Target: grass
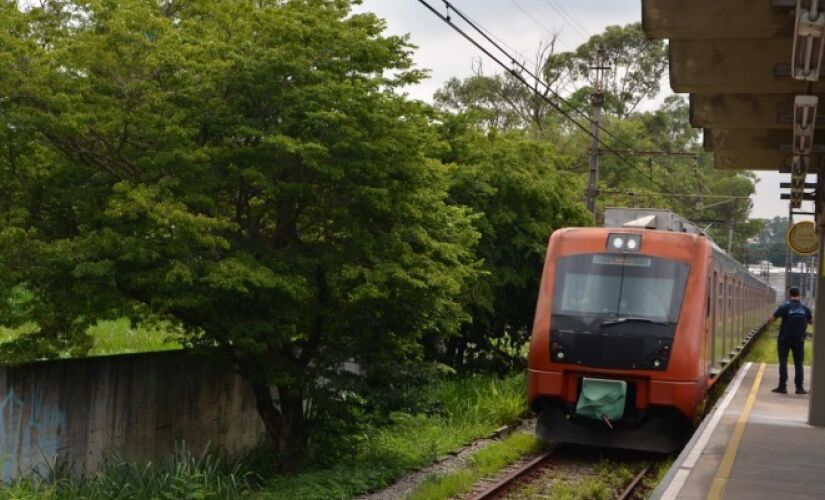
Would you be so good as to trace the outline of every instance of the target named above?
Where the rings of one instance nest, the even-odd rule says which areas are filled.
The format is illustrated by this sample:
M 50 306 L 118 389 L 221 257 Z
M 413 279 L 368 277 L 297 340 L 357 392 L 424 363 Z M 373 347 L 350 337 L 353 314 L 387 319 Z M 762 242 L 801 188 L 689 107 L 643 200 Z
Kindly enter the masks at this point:
M 615 498 L 619 492 L 630 482 L 641 465 L 604 460 L 596 464 L 592 473 L 572 475 L 567 478 L 556 478 L 546 481 L 538 481 L 530 484 L 514 494 L 512 498 L 532 498 L 536 497 L 555 500 L 607 500 Z
M 492 476 L 501 470 L 517 461 L 525 455 L 539 451 L 541 445 L 532 434 L 521 433 L 512 435 L 500 442 L 491 445 L 479 451 L 468 460 L 468 467 L 446 474 L 430 477 L 410 496 L 410 500 L 436 500 L 452 498 L 471 491 L 474 485 L 479 479 Z
M 276 477 L 269 481 L 260 498 L 271 499 L 345 499 L 386 487 L 409 471 L 421 468 L 506 424 L 516 422 L 526 410 L 526 378 L 521 374 L 502 379 L 478 376 L 443 382 L 433 388 L 433 396 L 441 405 L 441 412 L 431 415 L 395 415 L 393 425 L 368 433 L 359 450 L 353 450 L 351 458 L 332 468 L 315 470 L 293 477 Z
M 116 320 L 99 321 L 88 329 L 88 333 L 92 340 L 92 346 L 86 356 L 93 356 L 163 351 L 183 348 L 175 339 L 175 333 L 168 325 L 146 326 L 134 326 L 128 318 L 121 318 Z M 5 343 L 36 331 L 37 327 L 33 322 L 16 328 L 9 328 L 0 326 L 0 347 Z M 65 353 L 64 357 L 69 357 L 70 353 Z
M 30 477 L 10 485 L 0 486 L 0 499 L 82 499 L 86 500 L 123 499 L 164 499 L 249 498 L 252 486 L 261 480 L 240 462 L 229 459 L 224 454 L 208 451 L 195 456 L 182 445 L 175 452 L 159 462 L 141 465 L 116 456 L 110 457 L 97 473 L 81 478 L 65 475 L 62 471 L 53 469 L 46 475 Z
M 425 389 L 439 402 L 439 411 L 429 414 L 395 414 L 391 425 L 366 429 L 355 447 L 346 451 L 336 465 L 329 467 L 310 464 L 304 473 L 289 477 L 274 475 L 267 466 L 267 457 L 256 457 L 252 454 L 233 461 L 214 453 L 196 457 L 182 451 L 156 464 L 136 464 L 115 456 L 96 474 L 84 479 L 58 476 L 29 478 L 10 485 L 0 485 L 0 499 L 51 498 L 55 499 L 152 498 L 194 498 L 329 499 L 346 499 L 385 487 L 412 470 L 421 468 L 506 424 L 515 422 L 526 410 L 526 380 L 523 374 L 503 378 L 474 376 L 455 380 L 446 380 Z M 478 467 L 486 470 L 497 465 L 499 457 L 478 458 Z
M 653 491 L 664 479 L 675 461 L 675 457 L 671 456 L 666 459 L 659 462 L 654 466 L 655 473 L 649 475 L 643 479 L 642 483 L 644 490 Z
M 778 324 L 774 324 L 767 329 L 753 345 L 745 358 L 745 361 L 759 363 L 778 364 L 777 342 L 776 337 L 778 333 Z M 804 365 L 810 366 L 813 354 L 813 346 L 811 341 L 806 341 L 805 346 Z M 792 356 L 789 354 L 789 363 L 792 363 Z
M 94 343 L 89 353 L 90 356 L 146 352 L 150 352 L 180 349 L 182 346 L 174 340 L 174 334 L 165 324 L 153 327 L 134 327 L 128 318 L 121 318 L 114 321 L 101 321 L 89 328 L 88 332 Z

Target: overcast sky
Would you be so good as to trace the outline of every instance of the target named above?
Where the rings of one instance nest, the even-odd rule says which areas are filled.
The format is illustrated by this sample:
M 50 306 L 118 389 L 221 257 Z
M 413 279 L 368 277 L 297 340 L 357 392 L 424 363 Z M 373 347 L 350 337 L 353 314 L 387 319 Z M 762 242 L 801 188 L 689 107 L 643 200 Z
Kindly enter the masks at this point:
M 548 40 L 554 33 L 558 33 L 560 49 L 568 50 L 581 44 L 589 35 L 601 32 L 608 25 L 638 22 L 641 18 L 641 0 L 450 0 L 454 5 L 527 58 L 532 58 L 540 42 Z M 410 96 L 429 101 L 433 93 L 450 77 L 468 77 L 483 54 L 431 13 L 417 0 L 365 0 L 359 10 L 370 10 L 386 20 L 391 34 L 410 34 L 411 40 L 418 47 L 414 56 L 418 66 L 429 70 L 432 78 L 410 91 Z M 765 218 L 787 215 L 787 202 L 779 199 L 779 181 L 787 179 L 775 172 L 760 172 L 752 217 Z M 493 73 L 495 63 L 483 58 L 482 66 L 487 73 Z M 445 12 L 443 2 L 439 0 L 428 1 L 441 12 Z

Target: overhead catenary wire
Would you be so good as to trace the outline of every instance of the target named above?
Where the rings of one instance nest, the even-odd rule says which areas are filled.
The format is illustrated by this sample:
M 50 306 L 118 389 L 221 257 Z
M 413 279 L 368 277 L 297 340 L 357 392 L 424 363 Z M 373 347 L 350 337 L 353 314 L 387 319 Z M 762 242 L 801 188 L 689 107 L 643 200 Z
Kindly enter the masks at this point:
M 566 19 L 571 28 L 584 38 L 586 41 L 592 36 L 587 29 L 576 20 L 572 15 L 568 13 L 564 7 L 554 0 L 545 0 L 545 2 L 559 14 L 562 18 Z
M 538 75 L 526 67 L 518 60 L 505 50 L 501 45 L 491 38 L 492 34 L 486 29 L 461 10 L 457 8 L 448 0 L 442 0 L 448 11 L 452 11 L 457 15 L 475 31 L 481 35 L 489 43 L 494 47 L 522 72 L 526 74 L 545 89 L 549 93 L 553 95 L 557 100 L 569 107 L 571 111 L 575 111 L 580 116 L 592 124 L 593 120 L 588 113 L 575 106 L 557 92 L 546 82 Z M 429 5 L 431 11 L 440 17 L 477 47 L 481 48 L 478 43 L 454 24 L 451 21 L 449 16 L 442 16 Z M 619 144 L 632 150 L 632 146 L 628 144 L 620 137 L 600 123 L 600 130 L 613 139 Z M 513 70 L 504 65 L 499 62 L 499 65 L 515 76 Z M 534 91 L 533 86 L 528 83 L 522 82 Z M 538 94 L 546 101 L 546 96 Z M 672 155 L 684 155 L 679 152 Z M 488 53 L 489 56 L 495 60 L 493 56 Z M 669 153 L 664 155 L 669 157 Z M 492 37 L 498 39 L 498 37 Z
M 526 9 L 522 6 L 515 0 L 509 0 L 510 2 L 537 25 L 554 38 L 558 38 L 556 32 L 550 29 L 541 22 Z M 572 50 L 574 49 L 561 40 L 557 40 L 562 44 L 569 49 Z
M 462 18 L 466 18 L 468 23 L 472 23 L 479 28 L 473 28 L 484 35 L 488 36 L 509 49 L 523 60 L 532 64 L 536 67 L 538 67 L 537 61 L 525 55 L 503 40 L 490 30 L 477 21 L 464 13 Z
M 536 94 L 540 98 L 561 114 L 568 120 L 590 137 L 596 138 L 599 144 L 623 163 L 637 172 L 644 178 L 667 193 L 672 193 L 668 188 L 648 175 L 637 166 L 594 135 L 588 128 L 576 120 L 558 104 L 544 94 L 537 92 L 522 74 L 510 67 L 494 54 L 453 22 L 450 17 L 441 13 L 426 0 L 417 0 L 424 6 L 488 57 Z M 556 93 L 545 83 L 510 56 L 508 56 L 511 63 L 517 65 L 539 82 L 543 83 L 549 90 L 561 100 L 569 105 L 563 98 Z M 446 0 L 444 2 L 448 9 L 455 12 L 466 22 L 472 22 Z M 485 40 L 491 41 L 484 33 Z M 499 47 L 500 51 L 507 53 Z M 479 30 L 473 25 L 475 30 Z

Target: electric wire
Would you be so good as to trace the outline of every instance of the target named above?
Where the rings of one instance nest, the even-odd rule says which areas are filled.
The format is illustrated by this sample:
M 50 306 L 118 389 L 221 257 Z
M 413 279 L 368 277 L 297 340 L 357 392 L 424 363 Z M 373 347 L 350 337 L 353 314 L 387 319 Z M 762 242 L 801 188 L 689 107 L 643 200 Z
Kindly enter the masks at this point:
M 506 47 L 525 61 L 531 63 L 534 67 L 538 67 L 537 61 L 525 55 L 506 42 L 489 29 L 465 13 L 464 15 L 469 22 L 475 24 L 478 28 L 473 28 L 480 33 L 488 35 L 502 45 Z
M 559 4 L 554 0 L 545 0 L 545 2 L 559 14 L 563 18 L 567 21 L 571 28 L 584 38 L 585 42 L 592 36 L 586 28 L 582 25 Z
M 482 27 L 466 14 L 446 0 L 442 0 L 446 7 L 454 12 L 515 65 L 541 85 L 557 99 L 591 123 L 594 122 L 587 113 L 576 107 L 555 91 L 544 81 L 521 64 L 485 33 L 486 29 Z M 519 80 L 545 101 L 563 114 L 581 128 L 580 124 L 567 115 L 545 96 L 537 92 L 533 85 L 516 75 L 514 71 L 503 64 L 485 50 L 473 39 L 450 21 L 449 24 L 472 43 L 482 50 L 503 68 Z M 650 152 L 637 152 L 621 138 L 600 124 L 600 130 L 620 144 L 631 150 L 630 155 L 642 154 L 646 155 Z M 631 165 L 634 169 L 651 182 L 664 189 L 664 187 L 650 176 L 645 174 L 640 168 Z M 608 147 L 603 141 L 599 140 L 599 143 L 624 162 L 630 164 L 627 160 L 621 157 L 618 151 Z M 441 16 L 428 3 L 427 7 L 443 20 L 449 20 L 449 16 Z M 589 136 L 594 137 L 588 130 L 583 129 Z M 676 156 L 685 156 L 685 153 L 675 153 Z M 671 155 L 666 153 L 662 156 Z
M 447 9 L 453 11 L 515 65 L 519 66 L 521 70 L 532 78 L 536 83 L 541 85 L 558 100 L 567 105 L 570 109 L 578 114 L 592 124 L 593 120 L 588 113 L 577 107 L 572 104 L 557 92 L 546 82 L 523 65 L 491 38 L 491 36 L 515 52 L 518 56 L 525 57 L 512 47 L 505 43 L 498 37 L 493 35 L 491 31 L 480 24 L 465 13 L 453 5 L 447 0 L 442 0 Z M 600 123 L 599 127 L 601 131 L 612 138 L 619 144 L 626 147 L 631 151 L 624 152 L 634 156 L 639 155 L 650 156 L 647 152 L 643 153 L 637 151 L 620 137 L 612 132 L 609 128 Z M 683 153 L 674 153 L 664 152 L 663 156 L 687 156 Z M 572 83 L 568 81 L 563 87 L 566 91 Z M 535 66 L 538 67 L 537 62 L 525 58 Z M 696 157 L 695 152 L 689 155 Z
M 515 0 L 509 0 L 510 2 L 536 24 L 555 39 L 558 39 L 559 43 L 560 43 L 572 51 L 574 49 L 558 38 L 557 33 L 550 29 L 540 21 L 527 10 L 522 6 Z
M 577 121 L 559 105 L 545 95 L 534 90 L 532 85 L 517 71 L 506 64 L 498 57 L 453 22 L 450 17 L 442 14 L 437 10 L 426 0 L 417 0 L 424 6 L 483 53 L 515 78 L 526 86 L 538 96 L 594 140 L 623 163 L 630 167 L 651 183 L 667 193 L 673 194 L 668 188 L 648 175 L 636 165 L 605 143 L 586 127 Z M 468 19 L 458 10 L 445 0 L 448 10 L 452 10 L 469 23 Z M 510 56 L 511 63 L 518 65 L 530 74 L 527 70 Z M 550 89 L 545 82 L 541 82 L 555 95 L 564 100 Z M 533 75 L 537 81 L 542 81 Z
M 447 0 L 442 0 L 448 10 L 452 10 L 463 20 L 501 53 L 506 57 L 523 72 L 529 76 L 538 84 L 542 86 L 559 101 L 568 106 L 570 110 L 575 112 L 593 125 L 593 121 L 588 113 L 575 106 L 553 89 L 548 83 L 543 80 L 536 74 L 527 68 L 485 33 L 486 29 L 482 27 L 462 11 Z M 600 130 L 613 139 L 620 145 L 626 147 L 627 149 L 634 150 L 634 148 L 600 122 Z M 512 70 L 502 65 L 502 67 L 512 74 Z M 533 91 L 532 85 L 526 83 Z M 565 88 L 570 85 L 569 81 Z M 635 151 L 632 155 L 636 155 Z M 476 43 L 471 40 L 471 43 Z

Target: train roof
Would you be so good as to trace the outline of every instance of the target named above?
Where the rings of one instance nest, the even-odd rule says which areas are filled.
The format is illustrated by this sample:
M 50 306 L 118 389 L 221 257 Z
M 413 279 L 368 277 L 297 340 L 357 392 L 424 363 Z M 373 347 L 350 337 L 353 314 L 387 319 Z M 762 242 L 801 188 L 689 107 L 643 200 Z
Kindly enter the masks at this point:
M 605 209 L 603 226 L 607 228 L 629 228 L 655 230 L 705 236 L 711 245 L 714 255 L 721 261 L 741 272 L 760 282 L 765 283 L 762 279 L 749 271 L 746 266 L 735 259 L 715 243 L 704 230 L 688 220 L 667 209 L 647 208 L 628 208 L 610 207 Z
M 617 208 L 613 207 L 605 209 L 604 222 L 604 227 L 617 227 L 647 229 L 702 235 L 707 236 L 706 232 L 688 220 L 668 210 L 651 208 Z

